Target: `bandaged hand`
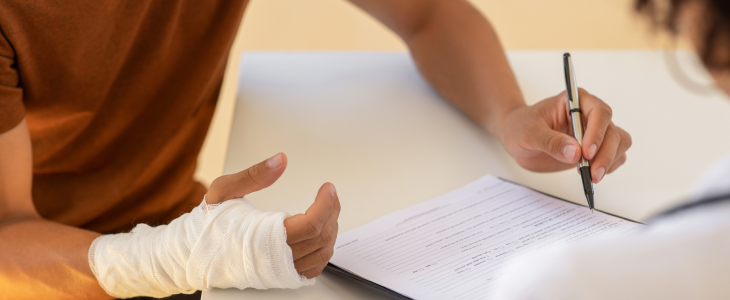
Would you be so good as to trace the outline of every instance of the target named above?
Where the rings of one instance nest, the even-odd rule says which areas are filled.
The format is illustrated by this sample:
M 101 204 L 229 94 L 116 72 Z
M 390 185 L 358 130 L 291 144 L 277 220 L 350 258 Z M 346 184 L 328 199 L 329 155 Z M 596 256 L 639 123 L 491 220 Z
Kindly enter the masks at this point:
M 187 293 L 214 288 L 295 288 L 313 283 L 312 278 L 320 273 L 331 256 L 337 229 L 337 219 L 340 208 L 334 186 L 328 182 L 320 188 L 314 203 L 305 213 L 291 217 L 285 213 L 265 212 L 257 209 L 243 197 L 248 194 L 270 186 L 279 178 L 286 168 L 286 155 L 277 155 L 242 172 L 220 177 L 214 181 L 205 200 L 196 208 L 167 225 L 151 227 L 141 223 L 129 233 L 102 236 L 95 240 L 89 252 L 89 262 L 92 270 L 102 286 L 110 295 L 121 298 L 140 296 L 164 297 L 172 294 Z
M 334 184 L 326 183 L 320 187 L 314 203 L 304 214 L 298 214 L 287 218 L 284 222 L 287 235 L 287 243 L 292 249 L 295 268 L 298 272 L 308 278 L 313 278 L 319 275 L 332 257 L 338 229 L 338 219 L 341 208 Z M 240 198 L 246 195 L 271 185 L 279 178 L 286 168 L 287 160 L 285 154 L 281 153 L 269 159 L 242 172 L 217 178 L 211 185 L 207 198 L 210 203 L 218 203 L 226 199 Z M 258 185 L 263 186 L 262 188 L 253 189 Z

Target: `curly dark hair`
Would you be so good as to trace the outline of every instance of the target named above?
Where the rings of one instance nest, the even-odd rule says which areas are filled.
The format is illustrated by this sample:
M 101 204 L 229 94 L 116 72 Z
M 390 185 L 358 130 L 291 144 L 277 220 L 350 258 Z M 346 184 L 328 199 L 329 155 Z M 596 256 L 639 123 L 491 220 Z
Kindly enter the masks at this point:
M 724 50 L 730 52 L 730 1 L 726 0 L 635 0 L 634 7 L 640 13 L 649 17 L 653 23 L 667 30 L 673 34 L 678 34 L 678 16 L 680 11 L 685 5 L 695 2 L 702 5 L 702 23 L 699 28 L 702 35 L 697 50 L 702 61 L 709 69 L 722 70 L 726 70 L 730 69 L 730 53 L 721 53 L 720 51 Z

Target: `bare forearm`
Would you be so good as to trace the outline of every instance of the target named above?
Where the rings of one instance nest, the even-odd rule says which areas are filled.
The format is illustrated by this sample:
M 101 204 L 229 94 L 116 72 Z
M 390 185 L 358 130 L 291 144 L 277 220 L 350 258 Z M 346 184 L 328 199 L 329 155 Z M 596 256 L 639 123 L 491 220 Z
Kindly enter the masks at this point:
M 476 122 L 484 126 L 491 132 L 495 132 L 501 118 L 506 112 L 525 105 L 523 98 L 499 40 L 491 25 L 478 11 L 465 2 L 449 0 L 440 2 L 429 15 L 429 19 L 413 36 L 406 40 L 414 59 L 423 75 L 436 90 Z
M 10 131 L 0 134 L 0 299 L 105 299 L 109 298 L 99 285 L 89 267 L 87 255 L 91 243 L 100 234 L 44 220 L 35 211 L 31 195 L 32 167 L 31 143 L 26 121 L 24 120 Z
M 112 298 L 104 292 L 90 269 L 87 257 L 89 248 L 92 242 L 100 234 L 36 218 L 21 218 L 0 223 L 0 292 L 0 299 L 107 299 Z
M 399 35 L 407 44 L 415 61 L 424 77 L 440 94 L 472 119 L 494 133 L 498 130 L 501 118 L 514 109 L 525 105 L 521 92 L 509 65 L 497 35 L 485 17 L 465 0 L 408 0 L 394 1 L 350 0 L 373 15 Z

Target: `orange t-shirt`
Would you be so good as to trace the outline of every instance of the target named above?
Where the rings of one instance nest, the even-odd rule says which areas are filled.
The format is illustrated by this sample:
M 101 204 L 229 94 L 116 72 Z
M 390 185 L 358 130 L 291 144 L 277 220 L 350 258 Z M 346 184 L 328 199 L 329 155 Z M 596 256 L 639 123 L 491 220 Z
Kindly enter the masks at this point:
M 38 212 L 47 219 L 104 233 L 127 231 L 137 223 L 159 224 L 168 222 L 200 203 L 206 188 L 193 180 L 197 157 L 213 114 L 230 48 L 246 5 L 246 0 L 167 1 L 155 0 L 119 1 L 79 0 L 75 1 L 3 0 L 0 4 L 0 134 L 10 130 L 26 117 L 33 145 L 33 199 Z

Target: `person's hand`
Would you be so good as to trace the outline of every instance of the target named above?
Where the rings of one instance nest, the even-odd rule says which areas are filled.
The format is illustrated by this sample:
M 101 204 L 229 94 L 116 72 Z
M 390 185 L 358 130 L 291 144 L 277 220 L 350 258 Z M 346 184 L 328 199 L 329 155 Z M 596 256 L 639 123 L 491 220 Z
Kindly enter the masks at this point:
M 320 188 L 312 206 L 303 214 L 298 214 L 288 218 L 284 222 L 287 234 L 287 242 L 292 250 L 295 268 L 301 274 L 309 278 L 317 277 L 326 266 L 334 251 L 334 246 L 338 230 L 338 219 L 340 211 L 340 205 L 336 190 L 332 183 L 325 183 Z M 287 158 L 282 152 L 269 159 L 238 173 L 218 177 L 211 185 L 206 196 L 206 203 L 211 204 L 221 203 L 226 200 L 240 198 L 254 192 L 270 186 L 283 174 L 287 164 Z
M 614 171 L 626 161 L 626 152 L 631 145 L 631 137 L 627 132 L 612 123 L 612 109 L 602 100 L 579 88 L 580 103 L 584 128 L 584 136 L 582 148 L 573 135 L 572 124 L 565 92 L 542 101 L 532 106 L 526 106 L 514 110 L 504 117 L 496 134 L 509 154 L 514 157 L 519 165 L 531 171 L 542 172 L 558 171 L 576 167 L 582 155 L 591 162 L 592 182 L 599 183 L 606 174 Z
M 299 273 L 308 278 L 312 278 L 318 276 L 326 266 L 334 252 L 334 246 L 338 231 L 338 218 L 340 211 L 340 205 L 334 185 L 330 183 L 326 183 L 320 188 L 313 205 L 303 214 L 298 214 L 286 219 L 284 223 L 287 230 L 287 242 L 292 249 L 295 267 Z

